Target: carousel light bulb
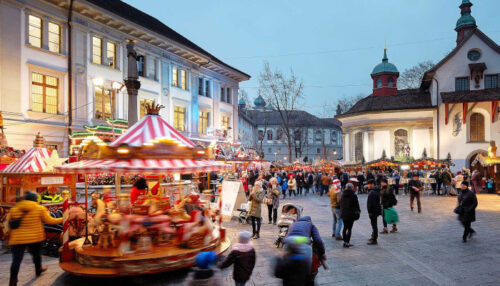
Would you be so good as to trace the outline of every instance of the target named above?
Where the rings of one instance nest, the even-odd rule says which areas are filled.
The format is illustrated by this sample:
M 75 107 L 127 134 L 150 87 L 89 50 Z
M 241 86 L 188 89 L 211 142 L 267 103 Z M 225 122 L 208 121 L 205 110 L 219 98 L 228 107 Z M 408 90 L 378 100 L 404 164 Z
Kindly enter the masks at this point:
M 118 148 L 117 151 L 117 153 L 122 154 L 126 154 L 130 153 L 130 150 L 127 148 Z
M 154 144 L 150 142 L 146 143 L 142 144 L 145 146 L 153 146 Z
M 104 79 L 99 77 L 95 78 L 93 78 L 92 81 L 93 85 L 96 86 L 103 86 L 104 82 Z
M 119 91 L 120 90 L 122 89 L 124 85 L 122 83 L 115 81 L 113 81 L 112 84 L 112 88 Z
M 204 153 L 205 155 L 205 151 L 200 150 L 196 152 L 198 153 L 197 154 L 203 155 Z

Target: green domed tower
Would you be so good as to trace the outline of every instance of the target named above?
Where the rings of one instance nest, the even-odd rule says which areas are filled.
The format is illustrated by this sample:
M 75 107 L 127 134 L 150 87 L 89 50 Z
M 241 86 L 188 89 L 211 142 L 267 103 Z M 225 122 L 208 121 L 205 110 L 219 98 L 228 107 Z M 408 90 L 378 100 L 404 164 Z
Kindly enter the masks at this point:
M 471 7 L 473 4 L 468 0 L 462 0 L 462 4 L 458 7 L 461 9 L 461 16 L 458 20 L 456 24 L 455 30 L 457 33 L 457 45 L 459 45 L 468 34 L 477 28 L 476 21 L 471 15 Z
M 387 56 L 387 49 L 384 49 L 384 55 L 381 63 L 377 64 L 372 71 L 371 76 L 373 80 L 373 96 L 386 96 L 393 95 L 397 94 L 397 79 L 399 76 L 399 72 L 397 68 L 394 64 L 390 63 Z
M 265 108 L 267 104 L 263 97 L 260 94 L 254 101 L 254 106 L 258 109 L 263 109 Z

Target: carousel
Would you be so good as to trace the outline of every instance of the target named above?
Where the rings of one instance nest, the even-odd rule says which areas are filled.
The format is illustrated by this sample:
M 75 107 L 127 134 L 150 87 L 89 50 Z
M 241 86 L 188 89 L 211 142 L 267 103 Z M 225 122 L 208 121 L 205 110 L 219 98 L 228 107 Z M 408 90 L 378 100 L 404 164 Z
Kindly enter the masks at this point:
M 129 194 L 121 191 L 120 180 L 116 179 L 114 194 L 92 195 L 92 203 L 95 213 L 91 214 L 88 207 L 85 208 L 85 233 L 83 237 L 70 242 L 64 237 L 59 266 L 65 271 L 78 276 L 111 277 L 138 275 L 170 271 L 195 265 L 195 255 L 202 251 L 214 251 L 220 255 L 229 248 L 230 243 L 222 227 L 221 202 L 221 190 L 215 195 L 193 191 L 186 194 L 181 191 L 173 192 L 159 185 L 155 192 L 149 191 L 131 202 Z M 232 166 L 214 161 L 211 149 L 198 147 L 171 126 L 158 115 L 161 106 L 153 104 L 146 105 L 148 114 L 109 145 L 102 142 L 88 142 L 82 147 L 80 161 L 56 168 L 61 174 L 83 174 L 85 178 L 85 205 L 89 204 L 88 175 L 98 173 L 115 173 L 118 179 L 122 174 L 140 174 L 161 180 L 164 176 L 226 170 Z M 64 217 L 64 226 L 69 225 L 70 215 Z
M 481 172 L 484 177 L 488 178 L 492 178 L 495 183 L 493 189 L 496 193 L 500 194 L 500 184 L 497 182 L 500 182 L 500 159 L 497 155 L 497 149 L 495 141 L 491 141 L 489 146 L 487 155 L 479 154 L 471 164 L 473 168 L 477 169 Z

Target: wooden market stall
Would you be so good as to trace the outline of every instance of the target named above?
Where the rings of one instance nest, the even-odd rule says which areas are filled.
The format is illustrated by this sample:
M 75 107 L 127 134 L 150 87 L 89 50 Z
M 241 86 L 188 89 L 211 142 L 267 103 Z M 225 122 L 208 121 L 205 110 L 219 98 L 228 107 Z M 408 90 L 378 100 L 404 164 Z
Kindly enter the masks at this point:
M 82 276 L 109 277 L 137 275 L 169 271 L 194 265 L 196 255 L 201 251 L 216 251 L 219 255 L 229 248 L 230 242 L 221 226 L 222 218 L 221 212 L 222 206 L 221 191 L 214 196 L 218 198 L 217 204 L 211 203 L 211 195 L 198 197 L 199 192 L 183 196 L 179 193 L 168 193 L 160 188 L 157 195 L 148 193 L 139 197 L 136 202 L 131 203 L 128 194 L 121 193 L 119 182 L 115 187 L 116 201 L 105 201 L 97 197 L 93 198 L 98 207 L 92 223 L 87 222 L 87 230 L 94 226 L 95 232 L 71 243 L 65 243 L 61 256 L 60 267 L 66 272 Z M 98 172 L 114 173 L 118 176 L 127 173 L 156 175 L 160 178 L 168 174 L 183 174 L 227 170 L 232 166 L 215 161 L 210 149 L 198 147 L 172 127 L 158 115 L 159 107 L 153 104 L 148 106 L 148 114 L 109 145 L 91 142 L 84 147 L 81 153 L 83 160 L 57 168 L 58 172 L 65 174 L 92 174 Z M 84 199 L 88 200 L 87 186 Z
M 399 168 L 401 164 L 401 163 L 392 160 L 390 159 L 382 158 L 380 159 L 375 160 L 365 163 L 364 166 L 366 168 L 372 168 L 384 170 L 387 168 Z
M 479 165 L 483 167 L 483 176 L 487 178 L 493 178 L 495 184 L 493 189 L 496 193 L 500 194 L 500 158 L 496 157 L 496 149 L 494 153 L 488 151 L 488 156 L 483 155 L 479 153 L 476 158 L 472 163 L 472 168 Z

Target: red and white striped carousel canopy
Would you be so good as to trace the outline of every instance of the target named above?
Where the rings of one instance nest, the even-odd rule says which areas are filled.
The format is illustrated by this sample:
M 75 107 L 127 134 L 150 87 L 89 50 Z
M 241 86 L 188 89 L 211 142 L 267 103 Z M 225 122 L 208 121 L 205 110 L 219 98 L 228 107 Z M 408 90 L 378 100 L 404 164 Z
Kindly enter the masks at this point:
M 169 139 L 180 143 L 189 147 L 194 148 L 196 145 L 167 123 L 161 116 L 155 115 L 147 115 L 131 127 L 123 134 L 110 144 L 111 147 L 116 147 L 122 144 L 126 144 L 130 146 L 141 146 L 145 143 L 151 143 L 156 139 Z
M 125 160 L 116 159 L 112 160 L 84 160 L 61 166 L 55 167 L 58 172 L 65 173 L 84 173 L 89 174 L 105 172 L 112 173 L 116 172 L 131 173 L 159 173 L 163 174 L 168 173 L 186 173 L 203 172 L 227 170 L 231 168 L 231 165 L 209 160 L 179 159 L 131 159 Z
M 51 152 L 47 148 L 39 147 L 33 147 L 24 155 L 16 161 L 12 163 L 5 168 L 2 173 L 34 173 L 43 172 L 47 166 L 47 162 L 43 159 L 50 158 Z

